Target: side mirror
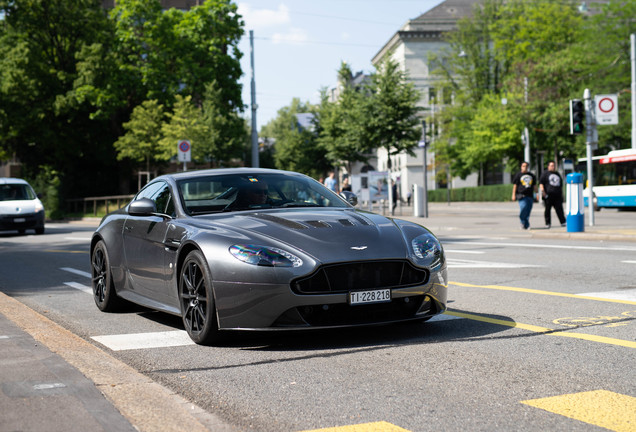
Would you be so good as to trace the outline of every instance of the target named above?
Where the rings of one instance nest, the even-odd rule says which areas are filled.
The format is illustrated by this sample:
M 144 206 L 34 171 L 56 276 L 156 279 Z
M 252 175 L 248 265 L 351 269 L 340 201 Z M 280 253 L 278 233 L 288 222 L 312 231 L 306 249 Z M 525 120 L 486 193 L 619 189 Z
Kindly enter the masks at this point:
M 358 203 L 358 200 L 357 195 L 352 192 L 348 191 L 343 191 L 340 193 L 340 197 L 342 198 L 350 204 L 355 207 Z
M 128 213 L 133 216 L 150 216 L 156 213 L 156 206 L 155 202 L 147 198 L 143 198 L 138 200 L 134 201 L 130 204 L 128 209 Z

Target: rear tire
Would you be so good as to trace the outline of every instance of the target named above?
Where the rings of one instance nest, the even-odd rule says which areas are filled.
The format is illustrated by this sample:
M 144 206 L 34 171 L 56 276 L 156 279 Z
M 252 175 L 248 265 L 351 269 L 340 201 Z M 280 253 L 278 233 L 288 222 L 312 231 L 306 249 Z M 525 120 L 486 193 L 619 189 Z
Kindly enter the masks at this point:
M 122 301 L 117 295 L 112 279 L 109 259 L 107 250 L 104 241 L 100 240 L 94 246 L 91 256 L 92 278 L 92 287 L 94 300 L 98 308 L 104 312 L 114 312 L 120 309 Z
M 220 341 L 221 337 L 219 333 L 212 287 L 211 282 L 212 278 L 204 257 L 200 251 L 194 250 L 188 254 L 181 269 L 179 280 L 179 287 L 180 305 L 184 327 L 190 337 L 196 344 L 209 345 Z

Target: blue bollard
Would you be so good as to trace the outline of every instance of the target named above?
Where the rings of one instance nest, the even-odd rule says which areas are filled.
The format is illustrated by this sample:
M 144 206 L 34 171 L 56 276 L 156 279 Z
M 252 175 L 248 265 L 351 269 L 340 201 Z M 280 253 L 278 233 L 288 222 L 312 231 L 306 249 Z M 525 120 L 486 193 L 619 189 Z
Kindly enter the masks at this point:
M 584 232 L 584 211 L 583 188 L 583 175 L 580 173 L 571 173 L 566 176 L 566 181 L 567 215 L 566 220 L 567 228 L 567 232 Z

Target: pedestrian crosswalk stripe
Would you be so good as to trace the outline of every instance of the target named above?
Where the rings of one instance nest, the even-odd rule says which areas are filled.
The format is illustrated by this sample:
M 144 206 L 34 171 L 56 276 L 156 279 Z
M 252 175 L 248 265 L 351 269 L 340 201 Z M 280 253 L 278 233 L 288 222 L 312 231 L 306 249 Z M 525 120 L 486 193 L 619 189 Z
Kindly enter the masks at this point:
M 632 432 L 636 430 L 636 398 L 629 396 L 604 390 L 593 391 L 522 401 L 521 403 L 541 409 L 590 424 L 618 432 Z
M 64 285 L 68 286 L 72 288 L 77 289 L 86 293 L 91 294 L 92 294 L 92 288 L 82 284 L 74 282 L 64 282 Z
M 410 432 L 407 430 L 387 422 L 382 421 L 380 422 L 376 422 L 353 425 L 334 427 L 304 431 L 302 432 Z
M 62 267 L 61 270 L 89 278 L 91 277 L 91 274 L 87 272 L 80 270 L 72 268 L 66 267 Z
M 181 330 L 172 331 L 113 335 L 93 336 L 92 339 L 114 351 L 118 351 L 138 349 L 160 348 L 193 345 L 194 343 L 190 338 L 185 330 Z

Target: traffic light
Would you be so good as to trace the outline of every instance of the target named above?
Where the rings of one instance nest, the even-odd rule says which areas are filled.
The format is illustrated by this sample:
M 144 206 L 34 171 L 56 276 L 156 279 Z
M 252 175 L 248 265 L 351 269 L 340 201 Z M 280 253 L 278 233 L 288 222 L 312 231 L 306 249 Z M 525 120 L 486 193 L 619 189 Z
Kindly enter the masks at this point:
M 570 134 L 578 135 L 583 133 L 585 116 L 583 102 L 579 99 L 574 99 L 569 101 L 570 105 Z

